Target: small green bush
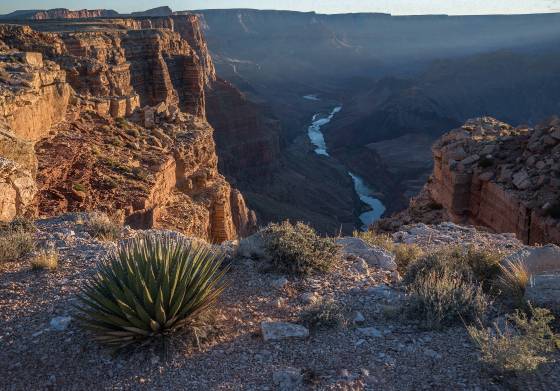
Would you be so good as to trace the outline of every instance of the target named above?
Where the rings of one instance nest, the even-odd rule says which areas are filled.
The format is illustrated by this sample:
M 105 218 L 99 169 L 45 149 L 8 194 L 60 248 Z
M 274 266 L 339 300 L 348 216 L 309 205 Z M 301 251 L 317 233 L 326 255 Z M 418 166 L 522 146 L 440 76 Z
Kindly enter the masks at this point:
M 311 306 L 301 314 L 300 318 L 302 322 L 312 329 L 331 328 L 341 328 L 347 326 L 348 320 L 347 312 L 344 306 L 332 300 L 324 300 Z
M 105 213 L 101 212 L 93 212 L 88 215 L 86 222 L 86 230 L 94 237 L 102 240 L 109 241 L 113 241 L 118 239 L 120 235 L 121 229 L 121 225 Z
M 221 268 L 223 256 L 213 252 L 209 246 L 168 234 L 151 234 L 141 236 L 122 242 L 116 251 L 110 254 L 107 260 L 101 262 L 96 273 L 84 286 L 79 297 L 81 304 L 78 308 L 84 326 L 94 332 L 97 340 L 119 349 L 133 343 L 167 335 L 187 325 L 198 314 L 212 305 L 225 288 L 225 276 L 227 269 Z
M 483 316 L 489 304 L 488 300 L 481 288 L 448 271 L 439 272 L 432 271 L 419 275 L 408 287 L 411 298 L 411 302 L 408 308 L 408 314 L 411 318 L 419 319 L 422 326 L 431 329 L 437 329 L 454 324 L 461 320 L 470 321 Z
M 549 353 L 558 348 L 558 338 L 553 332 L 550 326 L 554 319 L 550 311 L 546 309 L 529 307 L 529 315 L 517 310 L 514 314 L 508 315 L 505 327 L 501 328 L 495 323 L 493 331 L 483 327 L 468 326 L 467 329 L 470 336 L 481 350 L 481 360 L 486 364 L 490 365 L 499 372 L 527 372 L 534 371 L 540 365 L 550 361 Z
M 322 272 L 329 271 L 339 257 L 340 248 L 332 238 L 325 238 L 318 236 L 314 229 L 300 222 L 294 225 L 287 221 L 277 224 L 271 224 L 262 231 L 262 235 L 264 240 L 264 247 L 267 254 L 271 259 L 273 269 L 278 272 L 305 275 L 311 274 L 315 272 Z

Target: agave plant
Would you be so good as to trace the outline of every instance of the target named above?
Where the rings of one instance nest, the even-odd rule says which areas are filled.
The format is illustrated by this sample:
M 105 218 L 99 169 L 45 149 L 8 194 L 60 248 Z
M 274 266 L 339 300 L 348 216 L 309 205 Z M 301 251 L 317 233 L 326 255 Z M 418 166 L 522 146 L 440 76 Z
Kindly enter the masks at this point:
M 223 256 L 212 251 L 207 245 L 194 242 L 168 234 L 148 234 L 124 241 L 98 267 L 97 273 L 82 288 L 79 297 L 81 304 L 78 308 L 81 320 L 85 327 L 93 331 L 99 341 L 117 348 L 121 348 L 135 342 L 158 336 L 164 336 L 186 325 L 193 317 L 213 304 L 224 290 L 226 269 L 221 267 Z

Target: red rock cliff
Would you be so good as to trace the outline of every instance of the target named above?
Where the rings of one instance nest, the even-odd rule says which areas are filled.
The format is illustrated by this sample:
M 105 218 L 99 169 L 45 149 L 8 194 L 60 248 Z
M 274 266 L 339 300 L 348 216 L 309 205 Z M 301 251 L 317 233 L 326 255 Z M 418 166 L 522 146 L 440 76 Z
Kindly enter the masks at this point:
M 513 232 L 526 243 L 560 243 L 560 120 L 552 120 L 535 128 L 520 127 L 516 128 L 491 118 L 486 117 L 468 121 L 465 125 L 444 135 L 433 147 L 434 171 L 427 188 L 432 199 L 441 204 L 456 222 L 487 226 L 496 232 Z
M 205 117 L 205 90 L 216 74 L 195 16 L 188 16 L 158 19 L 148 29 L 141 25 L 152 21 L 129 19 L 115 21 L 129 26 L 116 30 L 114 23 L 95 20 L 82 31 L 41 33 L 27 27 L 0 25 L 0 38 L 6 53 L 40 52 L 60 74 L 50 83 L 38 83 L 34 95 L 39 97 L 25 110 L 34 110 L 33 121 L 43 125 L 26 135 L 20 122 L 26 117 L 17 104 L 9 106 L 2 113 L 8 125 L 8 131 L 22 142 L 36 142 L 35 152 L 38 163 L 36 208 L 40 215 L 52 215 L 67 211 L 101 209 L 109 211 L 120 210 L 131 225 L 144 228 L 153 226 L 172 228 L 216 242 L 227 240 L 249 233 L 255 225 L 254 214 L 248 210 L 240 193 L 231 187 L 219 173 L 212 129 Z M 51 85 L 64 99 L 47 92 Z M 62 23 L 60 30 L 76 30 L 79 26 L 69 27 Z M 165 28 L 164 23 L 171 23 L 173 28 Z M 40 29 L 41 23 L 34 23 L 33 27 Z M 54 108 L 56 115 L 44 108 Z

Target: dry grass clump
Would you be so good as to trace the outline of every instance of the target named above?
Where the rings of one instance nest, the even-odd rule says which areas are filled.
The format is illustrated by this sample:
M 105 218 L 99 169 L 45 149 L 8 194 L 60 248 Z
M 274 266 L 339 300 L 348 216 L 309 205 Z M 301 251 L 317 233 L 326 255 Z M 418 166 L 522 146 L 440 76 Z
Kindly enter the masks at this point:
M 358 231 L 354 231 L 353 236 L 361 239 L 371 246 L 375 246 L 380 247 L 390 252 L 393 252 L 395 248 L 395 244 L 391 236 L 387 234 L 379 234 L 374 231 L 364 231 L 366 232 Z
M 421 247 L 415 244 L 397 244 L 394 248 L 395 260 L 397 267 L 398 272 L 402 275 L 405 274 L 409 267 L 420 259 L 424 256 L 424 252 Z
M 554 321 L 554 317 L 548 309 L 530 307 L 530 311 L 529 315 L 518 310 L 513 314 L 507 316 L 506 325 L 501 329 L 496 323 L 493 330 L 482 327 L 467 326 L 467 330 L 470 336 L 481 350 L 481 360 L 501 372 L 529 372 L 537 369 L 539 365 L 550 361 L 549 354 L 559 347 L 559 340 L 549 325 Z
M 500 267 L 501 272 L 498 278 L 496 285 L 504 296 L 519 302 L 523 299 L 525 292 L 530 280 L 530 274 L 524 264 L 519 261 L 509 261 Z
M 94 237 L 103 240 L 108 241 L 112 241 L 117 240 L 120 236 L 121 228 L 121 224 L 114 220 L 117 220 L 102 212 L 94 212 L 89 214 L 85 222 L 86 230 Z
M 301 314 L 300 318 L 302 322 L 312 329 L 331 328 L 339 328 L 346 327 L 348 323 L 348 316 L 346 309 L 343 305 L 332 300 L 323 300 L 311 306 Z
M 51 271 L 55 270 L 58 266 L 58 262 L 59 256 L 57 251 L 53 247 L 48 249 L 43 249 L 38 251 L 31 260 L 31 266 L 33 270 L 47 270 Z
M 446 271 L 440 272 L 433 270 L 424 274 L 419 275 L 408 287 L 412 299 L 407 313 L 411 318 L 418 319 L 423 327 L 431 329 L 437 329 L 454 324 L 460 320 L 470 321 L 483 316 L 489 304 L 489 300 L 480 288 L 456 274 Z
M 272 267 L 276 272 L 304 275 L 308 275 L 317 272 L 325 272 L 330 270 L 333 266 L 335 261 L 339 258 L 340 248 L 336 243 L 334 239 L 326 237 L 320 237 L 314 229 L 303 223 L 299 222 L 294 225 L 287 221 L 277 224 L 271 224 L 262 231 L 262 236 L 264 240 L 264 246 L 266 254 L 271 258 Z
M 390 235 L 386 234 L 379 234 L 373 231 L 368 231 L 364 232 L 354 231 L 353 236 L 363 240 L 368 244 L 372 246 L 380 247 L 390 252 L 394 253 L 398 270 L 400 274 L 404 274 L 409 266 L 410 265 L 420 259 L 425 254 L 421 247 L 415 244 L 395 243 Z
M 31 252 L 34 247 L 34 237 L 35 227 L 32 222 L 26 219 L 19 218 L 10 223 L 0 226 L 0 262 L 14 261 Z
M 420 276 L 435 271 L 439 273 L 446 272 L 457 275 L 468 281 L 478 282 L 486 288 L 489 288 L 501 271 L 500 262 L 503 258 L 504 254 L 494 249 L 471 246 L 466 248 L 455 246 L 457 247 L 446 248 L 430 253 L 409 266 L 404 280 L 406 284 L 410 284 Z

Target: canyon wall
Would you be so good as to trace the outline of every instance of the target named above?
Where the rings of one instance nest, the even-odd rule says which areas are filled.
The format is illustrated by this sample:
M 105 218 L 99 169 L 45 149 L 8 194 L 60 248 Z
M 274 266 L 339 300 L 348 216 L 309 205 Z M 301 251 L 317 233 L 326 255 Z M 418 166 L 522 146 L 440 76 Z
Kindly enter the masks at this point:
M 526 243 L 560 243 L 560 120 L 553 119 L 533 128 L 522 126 L 516 128 L 488 117 L 466 121 L 465 125 L 446 134 L 433 146 L 434 172 L 426 188 L 433 201 L 442 205 L 455 222 L 485 226 L 497 232 L 513 232 Z
M 215 79 L 215 72 L 196 18 L 193 14 L 166 18 L 93 20 L 86 22 L 61 21 L 47 26 L 35 21 L 31 26 L 0 25 L 0 67 L 4 70 L 0 75 L 0 108 L 6 135 L 4 142 L 0 133 L 0 151 L 8 150 L 1 145 L 16 144 L 28 153 L 10 157 L 36 181 L 34 202 L 23 207 L 20 193 L 12 194 L 1 206 L 8 212 L 0 214 L 4 221 L 20 214 L 54 215 L 68 211 L 99 209 L 122 214 L 130 225 L 141 228 L 156 227 L 177 229 L 189 234 L 218 242 L 249 234 L 256 224 L 254 213 L 248 210 L 241 194 L 231 186 L 219 172 L 212 127 L 207 123 L 205 90 Z M 1 180 L 11 186 L 15 170 L 3 170 Z M 16 206 L 10 208 L 4 207 L 5 202 Z M 39 32 L 43 26 L 49 32 Z

